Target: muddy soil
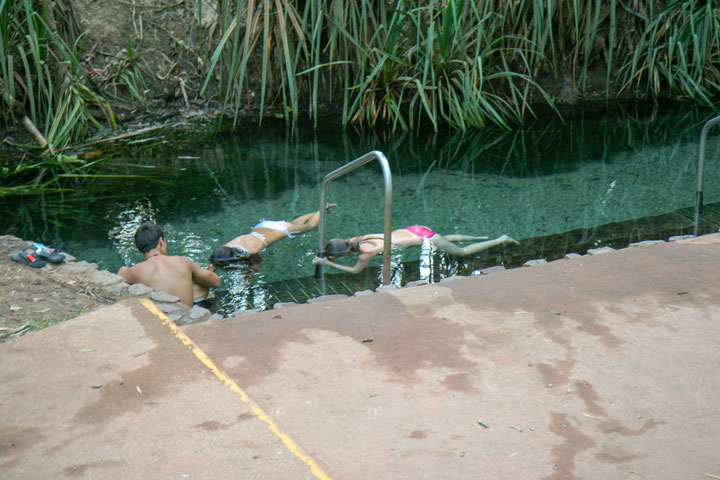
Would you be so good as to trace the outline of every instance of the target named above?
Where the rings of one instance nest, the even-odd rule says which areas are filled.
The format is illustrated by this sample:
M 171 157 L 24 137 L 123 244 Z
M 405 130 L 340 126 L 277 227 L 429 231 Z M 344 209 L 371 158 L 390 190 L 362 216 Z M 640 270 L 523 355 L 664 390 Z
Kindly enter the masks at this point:
M 198 0 L 178 1 L 157 1 L 143 0 L 128 2 L 112 0 L 75 0 L 71 2 L 73 17 L 78 27 L 85 35 L 82 59 L 87 74 L 97 89 L 116 93 L 128 103 L 117 102 L 112 106 L 122 121 L 134 113 L 138 96 L 142 98 L 146 108 L 179 108 L 202 104 L 213 95 L 214 86 L 211 78 L 208 92 L 201 98 L 200 94 L 207 72 L 207 62 L 221 33 L 214 8 L 215 2 L 203 0 L 202 8 L 198 10 Z M 199 33 L 200 27 L 212 33 L 209 42 L 199 42 L 204 36 Z M 128 89 L 126 79 L 134 78 L 136 91 L 132 94 Z
M 127 293 L 111 293 L 100 286 L 87 282 L 82 274 L 69 274 L 61 268 L 62 263 L 48 265 L 42 268 L 33 268 L 12 260 L 9 255 L 15 250 L 31 247 L 32 243 L 13 236 L 5 235 L 0 237 L 0 342 L 17 335 L 22 335 L 58 322 L 67 320 L 115 302 L 125 297 Z

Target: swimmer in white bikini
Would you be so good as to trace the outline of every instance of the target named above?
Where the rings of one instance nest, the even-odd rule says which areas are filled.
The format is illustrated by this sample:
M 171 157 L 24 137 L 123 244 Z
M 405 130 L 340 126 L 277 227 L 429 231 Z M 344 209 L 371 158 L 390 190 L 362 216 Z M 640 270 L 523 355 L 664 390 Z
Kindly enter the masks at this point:
M 490 240 L 486 237 L 462 235 L 441 235 L 423 226 L 411 226 L 391 232 L 391 243 L 393 248 L 403 248 L 421 246 L 425 241 L 429 242 L 439 250 L 454 256 L 463 257 L 479 252 L 498 245 L 509 244 L 519 244 L 519 242 L 506 235 Z M 373 258 L 383 252 L 384 240 L 384 234 L 369 234 L 345 239 L 331 239 L 326 245 L 323 257 L 315 257 L 312 263 L 330 266 L 346 272 L 355 274 L 364 270 Z M 358 257 L 357 263 L 351 267 L 335 263 L 330 260 L 349 255 L 357 252 Z M 457 246 L 452 242 L 465 241 L 475 241 L 484 240 L 464 247 Z
M 259 271 L 263 250 L 276 242 L 285 238 L 292 238 L 296 235 L 311 231 L 317 227 L 319 220 L 319 211 L 297 217 L 291 221 L 272 221 L 264 220 L 254 226 L 249 234 L 241 235 L 227 242 L 213 251 L 210 257 L 210 261 L 213 267 L 224 267 L 242 264 L 250 266 L 251 270 L 255 272 Z M 327 211 L 336 206 L 335 204 L 327 204 Z

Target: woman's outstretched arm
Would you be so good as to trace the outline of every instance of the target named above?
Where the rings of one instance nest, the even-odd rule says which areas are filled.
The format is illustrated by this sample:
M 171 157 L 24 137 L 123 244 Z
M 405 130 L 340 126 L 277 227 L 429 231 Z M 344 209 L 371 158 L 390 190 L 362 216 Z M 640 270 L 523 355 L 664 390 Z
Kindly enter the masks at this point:
M 357 263 L 352 267 L 347 266 L 335 263 L 323 257 L 315 257 L 313 260 L 313 264 L 327 265 L 345 272 L 355 274 L 359 273 L 365 269 L 370 262 L 377 254 L 362 253 L 359 254 Z

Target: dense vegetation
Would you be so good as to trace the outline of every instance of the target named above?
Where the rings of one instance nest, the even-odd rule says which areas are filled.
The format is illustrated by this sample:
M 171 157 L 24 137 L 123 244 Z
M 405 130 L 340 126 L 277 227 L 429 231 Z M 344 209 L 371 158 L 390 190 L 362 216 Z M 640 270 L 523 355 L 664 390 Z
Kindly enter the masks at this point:
M 340 107 L 343 125 L 375 126 L 381 124 L 408 131 L 423 126 L 467 130 L 492 125 L 506 128 L 523 121 L 537 103 L 571 102 L 588 94 L 640 98 L 682 98 L 715 108 L 720 90 L 720 3 L 716 0 L 484 0 L 369 1 L 365 0 L 198 0 L 197 9 L 213 10 L 212 22 L 198 22 L 197 54 L 206 72 L 205 83 L 196 93 L 209 104 L 217 105 L 236 118 L 247 105 L 257 105 L 261 119 L 267 108 L 281 108 L 290 122 L 317 116 L 327 109 Z M 81 61 L 84 45 L 72 1 L 60 9 L 57 2 L 25 0 L 0 0 L 0 94 L 7 108 L 0 109 L 0 121 L 9 127 L 22 126 L 33 137 L 35 145 L 11 145 L 23 153 L 21 161 L 0 164 L 3 182 L 0 195 L 26 191 L 29 177 L 35 186 L 88 165 L 68 152 L 94 129 L 117 126 L 113 108 L 118 102 L 141 104 L 150 69 L 143 65 L 128 39 L 125 58 L 101 85 L 93 82 Z M 563 86 L 551 93 L 550 85 Z
M 436 128 L 445 123 L 456 129 L 479 128 L 491 123 L 505 127 L 522 119 L 535 100 L 550 100 L 538 85 L 543 79 L 560 79 L 572 95 L 587 88 L 591 68 L 605 73 L 604 92 L 639 97 L 683 97 L 709 105 L 716 101 L 720 83 L 720 5 L 717 1 L 569 0 L 470 1 L 446 0 L 380 2 L 356 1 L 249 1 L 240 12 L 228 8 L 220 17 L 225 34 L 212 57 L 211 69 L 223 73 L 222 101 L 237 111 L 248 100 L 245 80 L 251 60 L 261 55 L 261 104 L 279 101 L 294 112 L 317 114 L 326 91 L 328 102 L 342 102 L 343 123 L 374 124 L 379 121 L 410 130 L 424 121 Z

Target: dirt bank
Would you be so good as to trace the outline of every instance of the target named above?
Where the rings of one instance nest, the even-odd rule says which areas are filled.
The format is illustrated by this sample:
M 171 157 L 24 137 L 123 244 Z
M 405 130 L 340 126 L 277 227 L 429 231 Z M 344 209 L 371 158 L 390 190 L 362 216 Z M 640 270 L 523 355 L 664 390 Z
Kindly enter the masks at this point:
M 97 281 L 97 270 L 85 262 L 77 262 L 69 256 L 68 261 L 57 264 L 49 264 L 42 268 L 33 268 L 11 260 L 10 255 L 12 251 L 33 246 L 32 243 L 9 235 L 0 236 L 0 342 L 14 335 L 23 334 L 38 328 L 69 319 L 115 302 L 128 296 L 127 289 L 113 292 Z

